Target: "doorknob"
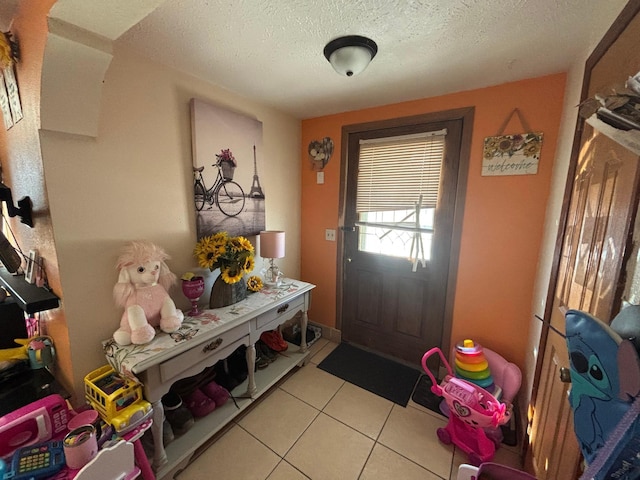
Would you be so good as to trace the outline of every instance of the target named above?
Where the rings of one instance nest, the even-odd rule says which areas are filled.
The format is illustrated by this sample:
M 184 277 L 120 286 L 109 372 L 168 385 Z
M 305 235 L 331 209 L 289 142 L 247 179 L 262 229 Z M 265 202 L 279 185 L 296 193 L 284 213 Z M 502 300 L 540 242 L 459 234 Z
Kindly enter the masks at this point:
M 561 367 L 560 370 L 560 380 L 564 383 L 571 383 L 570 369 L 569 369 L 565 367 Z
M 352 258 L 351 257 L 347 257 L 346 260 L 349 264 L 350 263 L 352 262 Z

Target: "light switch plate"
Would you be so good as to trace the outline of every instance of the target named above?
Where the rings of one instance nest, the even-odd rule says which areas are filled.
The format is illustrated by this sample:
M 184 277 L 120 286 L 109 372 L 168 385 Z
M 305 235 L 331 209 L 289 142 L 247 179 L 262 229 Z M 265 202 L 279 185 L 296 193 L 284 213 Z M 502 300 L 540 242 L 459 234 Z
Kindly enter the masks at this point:
M 323 171 L 319 171 L 318 173 L 317 171 L 317 184 L 324 184 L 324 173 Z

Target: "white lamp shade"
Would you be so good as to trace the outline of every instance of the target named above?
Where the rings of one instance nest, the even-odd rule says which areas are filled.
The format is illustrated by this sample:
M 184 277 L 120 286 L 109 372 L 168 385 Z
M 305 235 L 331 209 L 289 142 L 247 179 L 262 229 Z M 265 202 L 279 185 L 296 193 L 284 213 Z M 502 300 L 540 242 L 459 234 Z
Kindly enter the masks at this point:
M 372 59 L 370 50 L 360 46 L 346 46 L 336 50 L 330 55 L 329 60 L 335 71 L 342 75 L 347 76 L 357 75 L 366 69 Z
M 283 258 L 285 255 L 285 231 L 261 231 L 259 235 L 259 255 L 263 258 Z

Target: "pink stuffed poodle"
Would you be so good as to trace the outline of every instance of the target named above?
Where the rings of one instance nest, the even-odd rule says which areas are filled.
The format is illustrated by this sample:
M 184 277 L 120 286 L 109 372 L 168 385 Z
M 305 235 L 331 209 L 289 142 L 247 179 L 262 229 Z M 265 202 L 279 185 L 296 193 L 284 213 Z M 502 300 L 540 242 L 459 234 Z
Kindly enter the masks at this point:
M 116 304 L 124 308 L 119 329 L 113 335 L 114 339 L 119 345 L 142 344 L 150 342 L 155 336 L 155 327 L 159 327 L 163 331 L 169 333 L 179 330 L 184 317 L 182 312 L 176 308 L 167 291 L 177 278 L 169 269 L 165 262 L 169 257 L 162 248 L 148 241 L 133 241 L 125 247 L 117 261 L 117 267 L 119 271 L 118 283 L 114 287 L 113 293 Z

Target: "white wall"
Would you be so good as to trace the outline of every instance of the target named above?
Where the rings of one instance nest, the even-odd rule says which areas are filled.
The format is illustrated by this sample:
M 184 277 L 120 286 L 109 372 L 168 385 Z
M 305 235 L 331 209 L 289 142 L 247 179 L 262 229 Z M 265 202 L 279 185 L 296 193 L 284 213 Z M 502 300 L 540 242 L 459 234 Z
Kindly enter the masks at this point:
M 111 292 L 117 278 L 114 263 L 121 247 L 131 239 L 148 239 L 164 247 L 173 258 L 167 263 L 177 276 L 196 267 L 192 252 L 196 237 L 192 195 L 190 98 L 196 97 L 255 118 L 263 123 L 264 159 L 269 168 L 260 173 L 260 181 L 266 193 L 266 228 L 287 230 L 286 258 L 279 261 L 282 270 L 292 277 L 299 276 L 300 266 L 300 125 L 298 120 L 207 83 L 116 48 L 104 80 L 97 138 L 50 131 L 41 131 L 44 169 L 64 296 L 76 394 L 82 395 L 82 378 L 90 371 L 106 363 L 101 350 L 101 341 L 109 338 L 118 326 L 121 312 L 113 303 Z M 179 307 L 186 308 L 188 303 L 175 286 L 171 293 Z M 257 258 L 257 271 L 261 266 L 261 259 Z
M 548 202 L 541 251 L 533 294 L 532 313 L 529 342 L 526 359 L 526 369 L 521 390 L 526 396 L 522 405 L 528 405 L 533 385 L 535 369 L 542 326 L 542 322 L 535 319 L 535 315 L 543 319 L 558 229 L 560 216 L 565 189 L 568 169 L 577 118 L 577 110 L 576 106 L 579 102 L 584 68 L 584 62 L 576 62 L 568 73 L 562 117 L 552 179 L 551 190 Z

